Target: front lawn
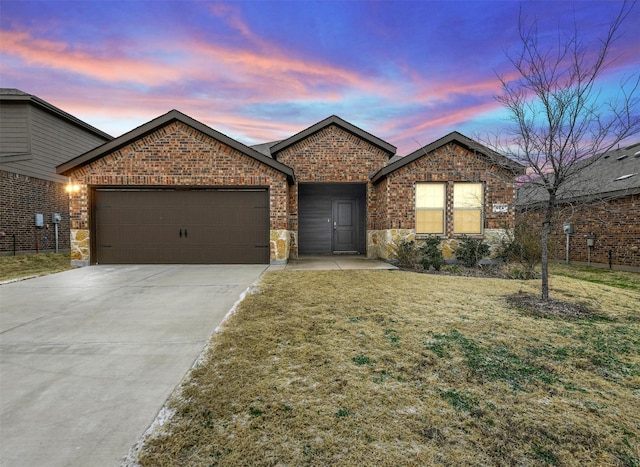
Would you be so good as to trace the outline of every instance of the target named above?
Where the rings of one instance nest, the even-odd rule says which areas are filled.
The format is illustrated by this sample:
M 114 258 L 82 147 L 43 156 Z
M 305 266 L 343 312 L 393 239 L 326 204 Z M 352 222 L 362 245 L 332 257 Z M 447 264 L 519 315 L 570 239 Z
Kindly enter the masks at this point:
M 168 405 L 175 415 L 143 445 L 139 460 L 143 466 L 238 465 L 355 465 L 386 466 L 409 465 L 606 465 L 637 466 L 640 462 L 640 293 L 635 289 L 614 287 L 565 277 L 551 276 L 552 296 L 582 304 L 586 313 L 578 317 L 545 317 L 512 306 L 507 298 L 538 291 L 540 282 L 430 275 L 398 271 L 284 271 L 265 274 L 256 292 L 246 297 L 222 331 L 213 338 L 206 357 Z
M 0 281 L 36 276 L 60 272 L 66 270 L 71 269 L 70 260 L 70 255 L 61 253 L 42 253 L 38 254 L 24 254 L 13 256 L 0 256 Z

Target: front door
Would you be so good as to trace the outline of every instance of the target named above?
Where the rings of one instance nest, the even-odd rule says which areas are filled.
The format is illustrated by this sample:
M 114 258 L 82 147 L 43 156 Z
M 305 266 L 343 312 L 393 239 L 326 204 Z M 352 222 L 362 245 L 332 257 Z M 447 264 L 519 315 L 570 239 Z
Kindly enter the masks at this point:
M 346 253 L 350 252 L 354 253 L 358 253 L 358 234 L 359 220 L 358 215 L 359 211 L 358 206 L 358 200 L 350 199 L 340 200 L 336 199 L 332 201 L 333 236 L 332 247 L 334 253 Z

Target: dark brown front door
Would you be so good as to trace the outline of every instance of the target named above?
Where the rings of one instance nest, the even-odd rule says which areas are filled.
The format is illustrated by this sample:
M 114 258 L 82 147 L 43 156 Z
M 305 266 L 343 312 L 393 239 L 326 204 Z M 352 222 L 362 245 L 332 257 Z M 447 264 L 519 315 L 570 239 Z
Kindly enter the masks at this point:
M 333 200 L 332 205 L 333 231 L 333 253 L 340 253 L 349 252 L 358 253 L 358 227 L 359 223 L 358 216 L 358 200 L 348 199 L 350 200 Z
M 337 252 L 341 253 L 346 252 L 365 253 L 366 215 L 366 184 L 339 184 L 301 183 L 298 188 L 299 205 L 298 228 L 298 250 L 300 255 L 329 255 Z
M 95 193 L 94 213 L 95 219 L 94 262 L 101 264 L 235 264 L 250 263 L 265 264 L 269 262 L 269 202 L 267 190 L 141 190 L 97 189 Z

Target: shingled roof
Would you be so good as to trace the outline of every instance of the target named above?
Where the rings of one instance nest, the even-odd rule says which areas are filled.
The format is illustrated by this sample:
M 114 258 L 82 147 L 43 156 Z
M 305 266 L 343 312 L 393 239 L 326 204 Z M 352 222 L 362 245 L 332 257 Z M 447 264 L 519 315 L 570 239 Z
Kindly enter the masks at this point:
M 593 199 L 613 199 L 640 193 L 640 142 L 625 147 L 599 154 L 583 161 L 576 174 L 572 177 L 562 186 L 557 195 L 559 202 L 586 201 Z M 533 181 L 518 188 L 516 204 L 521 207 L 528 206 L 535 206 L 548 200 L 548 193 Z

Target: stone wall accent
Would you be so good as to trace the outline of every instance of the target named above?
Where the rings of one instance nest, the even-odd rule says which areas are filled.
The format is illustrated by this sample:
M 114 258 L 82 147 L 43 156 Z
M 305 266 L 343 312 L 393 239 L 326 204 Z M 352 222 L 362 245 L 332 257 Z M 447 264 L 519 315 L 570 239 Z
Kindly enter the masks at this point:
M 384 230 L 372 230 L 367 232 L 367 245 L 368 243 L 367 254 L 367 258 L 379 258 L 385 260 L 396 259 L 396 246 L 403 241 L 415 241 L 415 230 L 411 229 L 386 229 Z
M 270 230 L 270 262 L 273 264 L 285 264 L 290 257 L 291 259 L 291 251 L 295 238 L 290 231 L 284 229 Z M 295 257 L 297 257 L 297 246 L 296 251 Z
M 161 187 L 184 186 L 192 188 L 205 187 L 268 187 L 270 199 L 270 230 L 286 230 L 288 222 L 287 201 L 289 189 L 286 175 L 181 122 L 171 122 L 165 126 L 99 159 L 77 169 L 71 175 L 71 181 L 79 186 L 79 190 L 71 194 L 70 205 L 71 229 L 89 230 L 91 188 L 103 186 L 130 186 Z
M 4 232 L 4 236 L 0 235 L 0 253 L 8 254 L 13 252 L 13 234 L 16 241 L 16 252 L 35 252 L 37 247 L 38 251 L 43 252 L 55 251 L 55 228 L 51 221 L 53 213 L 61 213 L 61 221 L 58 225 L 58 251 L 69 251 L 70 246 L 69 231 L 69 197 L 65 190 L 65 184 L 40 179 L 6 171 L 0 169 L 0 231 Z M 44 228 L 35 228 L 35 213 L 43 214 Z
M 415 184 L 422 182 L 447 182 L 447 218 L 445 234 L 442 238 L 441 246 L 445 260 L 455 260 L 453 250 L 459 245 L 458 236 L 453 234 L 453 218 L 450 214 L 453 210 L 453 183 L 458 182 L 482 182 L 485 186 L 484 232 L 481 238 L 492 247 L 492 253 L 504 235 L 506 229 L 514 227 L 515 206 L 514 173 L 483 157 L 453 142 L 435 150 L 389 174 L 375 185 L 374 192 L 377 204 L 375 216 L 372 216 L 373 227 L 368 233 L 367 240 L 369 250 L 379 257 L 387 260 L 395 258 L 395 249 L 398 242 L 415 240 L 418 246 L 422 243 L 421 239 L 427 237 L 415 234 Z M 507 213 L 493 212 L 493 204 L 508 204 Z
M 70 234 L 71 249 L 70 253 L 72 266 L 86 266 L 90 264 L 90 243 L 89 245 L 90 234 L 88 229 L 71 229 Z
M 289 258 L 292 259 L 298 259 L 298 235 L 297 231 L 288 231 L 289 235 Z
M 369 258 L 380 258 L 386 260 L 396 259 L 396 246 L 403 241 L 415 241 L 418 247 L 422 245 L 428 236 L 417 236 L 414 229 L 386 229 L 384 230 L 373 230 L 367 232 L 367 243 L 368 245 L 367 254 Z M 494 257 L 497 248 L 505 236 L 507 231 L 504 229 L 485 229 L 484 241 L 491 247 L 491 253 L 490 257 Z M 459 238 L 442 237 L 440 245 L 445 260 L 455 260 L 454 250 L 459 246 Z

